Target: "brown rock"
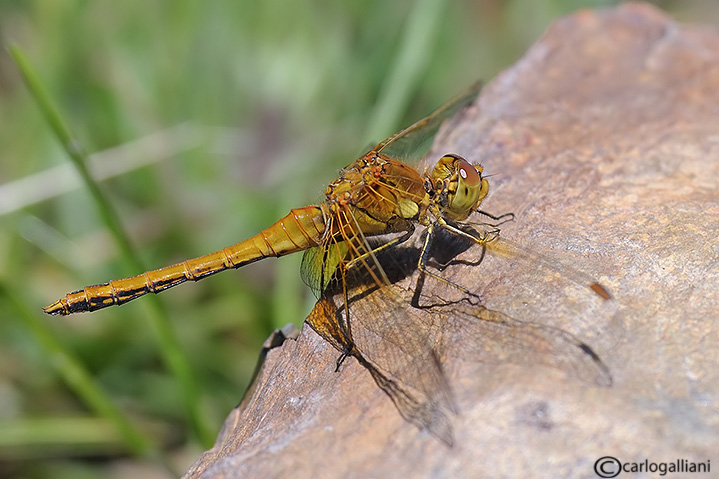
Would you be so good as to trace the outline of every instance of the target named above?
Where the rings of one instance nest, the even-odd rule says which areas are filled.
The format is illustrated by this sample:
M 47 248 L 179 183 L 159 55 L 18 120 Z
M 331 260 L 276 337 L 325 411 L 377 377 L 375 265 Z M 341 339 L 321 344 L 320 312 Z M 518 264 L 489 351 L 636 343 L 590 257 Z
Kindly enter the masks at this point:
M 678 25 L 646 4 L 628 4 L 614 9 L 580 12 L 557 22 L 523 59 L 486 86 L 478 102 L 441 134 L 435 152 L 451 151 L 483 164 L 493 186 L 482 207 L 493 213 L 515 212 L 517 221 L 502 226 L 502 237 L 599 279 L 614 294 L 614 301 L 603 301 L 582 285 L 584 277 L 552 260 L 510 259 L 489 255 L 477 266 L 462 264 L 479 259 L 479 246 L 462 253 L 442 274 L 477 293 L 486 307 L 505 314 L 519 330 L 563 331 L 554 342 L 532 334 L 513 340 L 507 329 L 472 317 L 411 309 L 399 319 L 417 323 L 428 314 L 423 335 L 435 342 L 449 388 L 435 397 L 418 385 L 418 397 L 437 401 L 449 421 L 454 447 L 406 420 L 357 359 L 348 358 L 338 373 L 334 371 L 338 352 L 306 325 L 299 338 L 270 351 L 252 395 L 231 413 L 215 447 L 203 455 L 185 477 L 594 477 L 594 461 L 608 454 L 626 462 L 708 461 L 719 449 L 719 212 L 719 31 Z M 612 374 L 613 386 L 603 387 L 572 346 L 573 337 L 591 346 Z M 352 314 L 384 315 L 368 297 Z M 429 295 L 445 296 L 446 290 L 429 280 L 423 285 Z M 395 287 L 411 289 L 418 279 L 414 275 Z M 565 353 L 567 362 L 554 361 L 555 353 Z

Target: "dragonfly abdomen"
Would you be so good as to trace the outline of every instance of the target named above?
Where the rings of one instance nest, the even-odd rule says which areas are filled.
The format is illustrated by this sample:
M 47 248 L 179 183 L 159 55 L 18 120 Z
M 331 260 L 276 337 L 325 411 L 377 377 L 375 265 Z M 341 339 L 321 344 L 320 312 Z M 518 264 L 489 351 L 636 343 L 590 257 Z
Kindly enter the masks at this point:
M 246 240 L 213 253 L 131 277 L 91 286 L 68 294 L 64 297 L 44 308 L 45 313 L 66 315 L 78 312 L 93 311 L 114 305 L 120 305 L 149 293 L 158 293 L 189 280 L 196 281 L 227 269 L 240 267 L 267 257 L 275 257 L 305 250 L 318 245 L 324 231 L 325 217 L 320 206 L 309 206 L 303 208 L 293 209 L 289 214 L 258 234 Z

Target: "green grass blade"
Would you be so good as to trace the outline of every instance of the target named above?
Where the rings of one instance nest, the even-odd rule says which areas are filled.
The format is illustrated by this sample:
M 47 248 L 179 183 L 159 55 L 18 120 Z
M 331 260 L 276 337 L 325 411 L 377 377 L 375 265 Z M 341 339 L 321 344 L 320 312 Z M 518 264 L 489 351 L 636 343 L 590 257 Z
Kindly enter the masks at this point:
M 169 463 L 162 455 L 156 445 L 145 436 L 132 422 L 93 381 L 92 377 L 82 364 L 49 330 L 46 324 L 38 319 L 38 315 L 30 311 L 20 299 L 20 295 L 11 288 L 4 280 L 0 279 L 0 295 L 5 296 L 15 313 L 13 316 L 17 317 L 27 328 L 49 357 L 50 361 L 69 388 L 76 393 L 90 409 L 113 425 L 127 447 L 134 455 L 158 461 L 167 468 Z
M 20 49 L 15 45 L 9 45 L 9 51 L 19 69 L 30 92 L 53 131 L 82 177 L 85 185 L 89 190 L 98 209 L 101 218 L 119 247 L 124 261 L 136 273 L 145 270 L 134 251 L 117 215 L 96 181 L 92 177 L 87 167 L 87 155 L 79 141 L 74 137 Z M 150 296 L 147 301 L 151 306 L 150 319 L 158 335 L 158 340 L 163 358 L 182 389 L 182 394 L 193 431 L 202 445 L 209 448 L 214 443 L 214 435 L 208 421 L 200 411 L 199 391 L 188 359 L 184 354 L 176 338 L 168 317 L 156 297 Z

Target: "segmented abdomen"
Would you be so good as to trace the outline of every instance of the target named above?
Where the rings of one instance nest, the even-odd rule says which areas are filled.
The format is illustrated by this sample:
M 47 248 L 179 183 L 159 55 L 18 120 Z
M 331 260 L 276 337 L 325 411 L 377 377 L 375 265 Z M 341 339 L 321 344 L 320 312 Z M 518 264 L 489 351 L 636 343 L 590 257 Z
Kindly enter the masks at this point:
M 275 257 L 305 250 L 318 245 L 324 231 L 325 217 L 321 208 L 317 206 L 309 206 L 292 210 L 289 214 L 258 234 L 244 241 L 207 255 L 124 279 L 114 280 L 104 284 L 88 286 L 81 290 L 73 292 L 44 308 L 45 313 L 66 315 L 78 312 L 93 311 L 113 305 L 120 305 L 149 293 L 158 293 L 189 280 L 196 281 L 230 268 L 237 268 L 267 257 Z

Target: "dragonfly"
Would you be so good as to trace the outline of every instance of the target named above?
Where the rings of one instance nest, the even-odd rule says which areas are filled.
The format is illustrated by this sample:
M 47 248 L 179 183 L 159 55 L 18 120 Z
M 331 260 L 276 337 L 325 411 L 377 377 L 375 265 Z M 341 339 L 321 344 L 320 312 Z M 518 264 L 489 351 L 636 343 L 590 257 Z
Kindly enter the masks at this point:
M 384 140 L 341 170 L 338 178 L 327 186 L 323 203 L 297 208 L 255 236 L 210 254 L 130 277 L 88 287 L 69 293 L 42 309 L 50 315 L 66 315 L 120 305 L 150 293 L 156 294 L 188 281 L 197 281 L 228 269 L 235 269 L 259 260 L 305 251 L 301 268 L 302 278 L 320 298 L 307 323 L 342 353 L 336 363 L 337 370 L 348 355 L 357 358 L 370 372 L 379 386 L 393 399 L 403 417 L 449 444 L 453 441 L 445 412 L 454 410 L 436 351 L 437 338 L 426 332 L 427 317 L 407 307 L 404 291 L 387 274 L 387 263 L 380 258 L 395 255 L 420 226 L 425 231 L 418 256 L 412 258 L 413 269 L 471 298 L 474 293 L 428 268 L 432 246 L 443 235 L 457 238 L 499 254 L 554 268 L 555 264 L 542 256 L 528 252 L 499 237 L 499 225 L 514 219 L 513 213 L 495 216 L 479 208 L 490 190 L 482 165 L 474 165 L 458 154 L 446 153 L 422 173 L 412 166 L 426 158 L 434 138 L 444 122 L 475 103 L 482 86 L 478 83 L 428 116 Z M 570 371 L 594 384 L 605 385 L 612 382 L 602 361 L 584 343 L 562 331 L 520 322 L 478 305 L 439 305 L 434 311 L 447 317 L 460 318 L 482 330 L 473 337 L 523 338 L 517 347 L 530 364 L 543 352 L 546 363 L 569 365 Z M 563 275 L 588 288 L 605 301 L 612 297 L 600 283 L 580 272 L 564 268 Z M 381 292 L 369 308 L 359 298 L 370 290 L 365 286 L 352 283 L 359 271 Z M 359 329 L 355 338 L 350 315 L 356 305 Z M 468 221 L 475 213 L 484 219 L 480 223 Z M 368 340 L 369 336 L 387 338 L 387 342 Z M 333 297 L 339 296 L 343 307 L 336 307 Z

